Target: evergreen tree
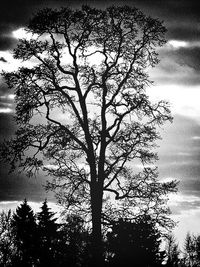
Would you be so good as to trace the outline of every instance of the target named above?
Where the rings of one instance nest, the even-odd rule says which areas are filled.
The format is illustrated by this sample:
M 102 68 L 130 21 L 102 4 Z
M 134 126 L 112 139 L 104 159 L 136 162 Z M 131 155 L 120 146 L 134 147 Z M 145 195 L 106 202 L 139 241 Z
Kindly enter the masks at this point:
M 185 240 L 184 249 L 184 255 L 186 266 L 192 267 L 196 265 L 196 243 L 195 236 L 190 234 L 191 233 L 187 233 Z
M 60 238 L 59 239 L 59 251 L 60 255 L 59 257 L 61 264 L 58 266 L 78 267 L 82 266 L 86 267 L 90 266 L 91 260 L 91 235 L 90 235 L 88 230 L 86 229 L 84 225 L 84 221 L 80 216 L 76 215 L 70 215 L 68 216 L 67 216 L 59 231 Z
M 166 254 L 167 258 L 166 267 L 178 267 L 180 262 L 179 255 L 180 255 L 180 251 L 178 247 L 178 244 L 177 244 L 175 239 L 173 235 L 172 235 L 168 236 L 168 238 L 166 248 Z
M 161 265 L 163 259 L 164 253 L 159 251 L 160 241 L 160 234 L 148 215 L 136 222 L 132 222 L 127 220 L 121 219 L 112 227 L 112 232 L 108 233 L 108 259 L 110 263 L 110 266 L 116 266 L 114 267 L 123 266 L 125 262 L 129 266 L 153 267 Z
M 55 213 L 51 212 L 50 209 L 47 204 L 47 200 L 45 200 L 42 205 L 41 210 L 38 214 L 37 216 L 38 222 L 38 239 L 39 243 L 38 247 L 39 249 L 38 254 L 39 258 L 40 266 L 46 266 L 51 265 L 55 262 L 56 258 L 56 247 L 57 233 L 58 225 L 56 222 L 57 218 L 54 218 L 55 214 Z
M 14 213 L 13 217 L 12 224 L 14 228 L 16 243 L 18 253 L 15 266 L 21 266 L 19 267 L 26 266 L 24 267 L 33 266 L 36 261 L 37 261 L 36 256 L 36 222 L 34 213 L 30 206 L 28 204 L 26 198 L 23 203 L 16 209 L 16 213 Z

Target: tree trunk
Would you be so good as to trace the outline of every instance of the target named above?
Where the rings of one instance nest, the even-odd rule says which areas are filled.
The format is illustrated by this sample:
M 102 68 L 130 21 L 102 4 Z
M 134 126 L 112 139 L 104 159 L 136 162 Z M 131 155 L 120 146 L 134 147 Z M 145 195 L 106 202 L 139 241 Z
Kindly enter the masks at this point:
M 99 190 L 99 185 L 97 181 L 91 189 L 91 198 L 92 218 L 92 266 L 99 267 L 103 267 L 104 265 L 103 251 L 102 234 L 101 222 L 102 202 L 102 192 L 103 191 Z

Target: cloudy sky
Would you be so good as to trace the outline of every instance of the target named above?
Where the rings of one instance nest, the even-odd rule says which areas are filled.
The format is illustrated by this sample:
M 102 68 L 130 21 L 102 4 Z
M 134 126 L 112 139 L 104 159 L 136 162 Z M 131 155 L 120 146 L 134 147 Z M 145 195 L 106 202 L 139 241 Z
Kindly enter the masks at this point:
M 153 100 L 158 99 L 163 99 L 168 100 L 171 104 L 171 108 L 174 118 L 173 124 L 166 126 L 161 132 L 163 140 L 159 142 L 159 164 L 160 179 L 177 178 L 180 182 L 178 194 L 170 198 L 170 204 L 174 219 L 180 221 L 175 231 L 178 239 L 181 243 L 187 231 L 198 233 L 200 221 L 200 105 L 200 3 L 195 0 L 138 0 L 134 1 L 118 1 L 118 5 L 124 3 L 138 7 L 147 14 L 163 20 L 168 31 L 166 36 L 167 42 L 165 46 L 159 51 L 161 60 L 159 64 L 151 73 L 151 79 L 155 81 L 154 86 L 149 89 L 149 93 Z M 23 28 L 27 23 L 31 15 L 39 9 L 46 6 L 53 7 L 66 6 L 70 5 L 74 6 L 78 6 L 85 3 L 98 7 L 106 7 L 107 5 L 116 4 L 116 1 L 74 1 L 60 0 L 56 1 L 28 0 L 5 0 L 0 10 L 0 70 L 10 70 L 14 69 L 22 63 L 12 60 L 12 49 L 16 46 L 17 38 L 23 36 Z M 13 207 L 26 196 L 29 201 L 40 201 L 44 199 L 46 195 L 42 186 L 45 180 L 44 176 L 32 179 L 28 179 L 21 173 L 8 174 L 7 166 L 3 165 L 0 169 L 0 208 Z M 13 135 L 15 128 L 13 120 L 13 96 L 0 77 L 0 141 Z M 50 195 L 47 197 L 51 202 L 54 196 Z

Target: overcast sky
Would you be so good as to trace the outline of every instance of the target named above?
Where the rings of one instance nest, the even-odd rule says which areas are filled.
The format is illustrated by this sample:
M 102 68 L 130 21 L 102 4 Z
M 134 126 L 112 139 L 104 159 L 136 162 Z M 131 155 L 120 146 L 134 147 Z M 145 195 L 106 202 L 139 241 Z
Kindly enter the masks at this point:
M 155 82 L 153 87 L 148 90 L 153 99 L 165 99 L 171 102 L 171 109 L 174 117 L 174 121 L 172 125 L 167 125 L 161 133 L 163 138 L 159 143 L 159 164 L 160 179 L 164 179 L 175 178 L 180 180 L 179 193 L 171 198 L 170 204 L 174 218 L 180 221 L 179 226 L 176 230 L 177 236 L 181 240 L 186 231 L 197 232 L 200 220 L 200 106 L 200 2 L 195 0 L 165 0 L 109 1 L 70 1 L 14 0 L 16 1 L 6 0 L 0 9 L 0 70 L 10 70 L 19 66 L 21 62 L 17 62 L 12 59 L 11 51 L 16 45 L 17 39 L 22 33 L 22 29 L 27 23 L 31 15 L 39 9 L 46 6 L 51 7 L 67 6 L 69 5 L 78 6 L 85 3 L 98 7 L 105 7 L 112 4 L 126 4 L 138 7 L 148 15 L 158 18 L 163 21 L 168 31 L 166 36 L 167 42 L 165 46 L 159 51 L 161 60 L 158 66 L 154 70 L 150 72 L 151 78 Z M 25 197 L 32 201 L 42 201 L 46 196 L 42 187 L 45 178 L 40 177 L 32 179 L 28 179 L 22 174 L 16 174 L 8 175 L 6 166 L 5 165 L 0 168 L 0 201 L 6 201 L 7 204 L 13 205 L 13 201 L 21 200 Z M 13 95 L 9 91 L 0 77 L 0 141 L 14 134 L 13 109 Z M 0 207 L 5 207 L 5 202 L 0 202 Z M 48 198 L 52 200 L 52 195 Z

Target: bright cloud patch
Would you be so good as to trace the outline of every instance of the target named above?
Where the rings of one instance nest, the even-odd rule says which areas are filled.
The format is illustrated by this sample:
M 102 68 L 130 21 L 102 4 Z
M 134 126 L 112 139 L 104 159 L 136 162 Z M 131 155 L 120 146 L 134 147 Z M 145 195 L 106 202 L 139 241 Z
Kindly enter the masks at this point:
M 154 86 L 149 89 L 149 94 L 153 101 L 164 100 L 168 101 L 170 103 L 172 112 L 173 114 L 177 114 L 192 118 L 199 121 L 200 119 L 200 107 L 199 103 L 200 95 L 200 86 L 196 86 L 184 87 L 176 85 L 166 85 L 160 86 L 162 85 L 158 86 Z
M 200 136 L 194 136 L 193 135 L 192 140 L 200 140 Z
M 14 100 L 15 96 L 14 94 L 10 94 L 1 96 L 0 95 L 0 99 L 13 100 Z
M 188 42 L 176 40 L 171 40 L 169 41 L 168 42 L 168 46 L 169 44 L 172 48 L 177 49 L 183 47 L 187 47 L 188 46 Z
M 20 28 L 12 32 L 13 37 L 17 39 L 25 39 L 29 40 L 31 39 L 35 39 L 39 36 L 37 34 L 33 34 L 28 32 L 23 28 Z
M 12 113 L 13 111 L 13 109 L 9 108 L 0 108 L 0 113 Z
M 173 40 L 169 40 L 166 45 L 168 49 L 169 48 L 176 49 L 184 48 L 199 47 L 200 45 L 200 41 L 187 41 Z
M 3 71 L 15 71 L 20 67 L 26 67 L 30 68 L 37 64 L 36 60 L 33 59 L 29 61 L 22 62 L 22 60 L 14 59 L 12 53 L 13 52 L 7 51 L 0 51 L 0 57 L 4 57 L 7 62 L 6 63 L 1 61 L 0 62 L 0 72 Z

